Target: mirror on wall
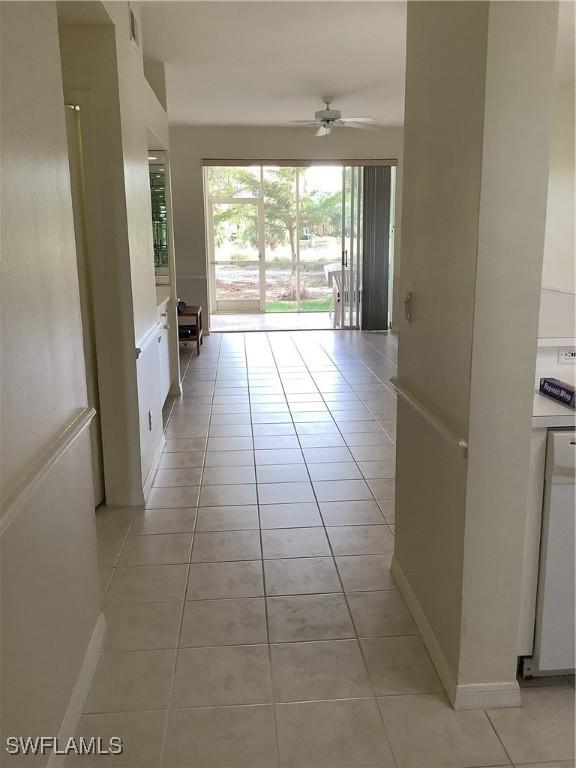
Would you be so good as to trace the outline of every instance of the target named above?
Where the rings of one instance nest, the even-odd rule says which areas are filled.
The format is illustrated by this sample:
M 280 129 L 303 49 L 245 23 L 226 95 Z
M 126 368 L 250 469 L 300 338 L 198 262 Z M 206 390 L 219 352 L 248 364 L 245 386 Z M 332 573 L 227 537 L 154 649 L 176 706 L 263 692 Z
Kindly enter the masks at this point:
M 165 160 L 164 152 L 159 150 L 149 150 L 148 158 L 149 164 L 149 173 L 151 196 L 152 222 L 155 272 L 157 284 L 165 284 L 169 282 L 168 250 L 168 233 L 166 199 L 166 183 Z

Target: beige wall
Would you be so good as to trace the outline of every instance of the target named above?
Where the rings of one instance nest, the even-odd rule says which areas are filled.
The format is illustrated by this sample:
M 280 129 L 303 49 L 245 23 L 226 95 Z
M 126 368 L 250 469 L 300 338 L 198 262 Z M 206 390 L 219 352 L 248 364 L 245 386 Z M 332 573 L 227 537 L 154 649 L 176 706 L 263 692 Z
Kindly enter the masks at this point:
M 487 5 L 421 3 L 408 5 L 408 23 L 404 142 L 403 250 L 402 254 L 401 295 L 410 290 L 414 295 L 414 323 L 399 325 L 399 375 L 410 389 L 457 434 L 467 435 L 476 248 L 482 142 L 483 89 L 485 73 L 484 55 L 487 35 Z M 404 404 L 399 406 L 397 454 L 397 556 L 451 668 L 457 669 L 459 652 L 466 465 L 458 453 L 443 443 L 442 439 Z
M 4 26 L 2 137 L 4 148 L 2 175 L 4 189 L 2 219 L 3 254 L 2 351 L 4 371 L 2 386 L 2 427 L 6 439 L 2 443 L 2 498 L 12 491 L 26 470 L 47 444 L 86 402 L 82 339 L 79 332 L 80 314 L 61 80 L 58 47 L 54 51 L 53 4 L 49 3 L 40 18 L 36 34 L 29 30 L 30 41 L 24 52 L 15 57 L 21 43 L 13 42 L 8 31 L 14 25 L 16 35 L 22 35 L 22 24 L 32 15 L 32 5 L 3 6 L 6 19 Z M 45 85 L 34 87 L 35 99 L 25 92 L 26 76 L 33 80 L 33 72 L 44 74 Z M 41 28 L 46 29 L 50 39 L 34 48 Z M 30 395 L 25 407 L 14 408 L 8 405 L 20 401 L 26 391 Z M 36 129 L 28 138 L 23 129 L 29 124 Z M 17 68 L 23 61 L 25 66 L 21 74 Z
M 385 158 L 402 160 L 402 128 L 392 128 L 370 131 L 336 130 L 327 141 L 316 139 L 311 129 L 293 128 L 193 127 L 175 126 L 170 129 L 171 160 L 175 243 L 179 295 L 189 303 L 200 303 L 207 309 L 206 253 L 202 164 L 203 159 L 344 159 L 374 159 Z M 401 246 L 401 199 L 402 171 L 400 163 L 397 176 L 397 189 L 395 271 L 399 270 Z
M 550 140 L 550 166 L 544 258 L 542 281 L 543 287 L 561 290 L 576 291 L 575 266 L 575 240 L 574 227 L 575 205 L 575 81 L 560 83 L 555 92 L 552 128 Z
M 73 103 L 81 102 L 80 121 L 83 145 L 83 166 L 85 185 L 85 226 L 87 258 L 94 310 L 106 498 L 110 505 L 142 503 L 138 402 L 138 395 L 133 351 L 136 345 L 132 301 L 132 286 L 124 177 L 115 28 L 102 8 L 105 24 L 69 24 L 61 19 L 60 44 L 65 97 Z
M 162 62 L 151 60 L 144 60 L 144 72 L 147 80 L 161 105 L 166 109 L 166 92 L 165 69 L 164 63 Z
M 131 272 L 135 335 L 137 340 L 144 336 L 156 319 L 156 305 L 150 194 L 148 171 L 148 139 L 145 107 L 148 84 L 144 76 L 142 52 L 130 42 L 128 4 L 123 2 L 107 2 L 105 6 L 115 26 L 116 46 L 122 139 L 124 176 Z
M 395 563 L 413 607 L 417 606 L 424 635 L 451 698 L 459 706 L 480 706 L 479 693 L 513 699 L 517 694 L 515 666 L 523 522 L 537 331 L 539 283 L 543 249 L 548 151 L 547 136 L 554 56 L 556 9 L 555 3 L 417 2 L 408 4 L 407 63 L 401 292 L 414 291 L 413 323 L 401 323 L 399 337 L 399 378 L 451 434 L 446 440 L 407 404 L 399 405 L 398 425 Z M 468 459 L 456 447 L 459 437 L 469 441 Z
M 87 133 L 84 149 L 85 162 L 91 172 L 88 182 L 87 228 L 95 234 L 88 252 L 94 264 L 97 278 L 95 289 L 100 299 L 95 310 L 99 364 L 106 396 L 102 399 L 105 472 L 108 502 L 115 504 L 140 504 L 144 501 L 143 488 L 147 487 L 163 437 L 157 314 L 148 168 L 148 144 L 150 132 L 166 147 L 168 140 L 167 117 L 144 76 L 142 52 L 129 41 L 128 3 L 113 2 L 97 5 L 108 24 L 96 24 L 79 11 L 70 18 L 64 3 L 61 7 L 63 56 L 65 83 L 68 92 L 84 94 L 88 106 L 81 118 Z M 117 475 L 118 481 L 111 485 L 108 479 Z M 107 425 L 110 439 L 106 440 Z
M 163 438 L 162 405 L 160 390 L 160 360 L 156 333 L 151 340 L 150 335 L 158 321 L 156 296 L 148 160 L 148 128 L 156 134 L 167 133 L 167 118 L 153 94 L 144 74 L 142 50 L 135 47 L 129 40 L 128 3 L 108 1 L 105 5 L 115 25 L 122 135 L 123 161 L 130 262 L 132 281 L 132 297 L 136 346 L 142 350 L 137 360 L 137 375 L 142 479 L 146 486 L 149 482 L 155 459 Z M 150 104 L 157 107 L 150 115 Z
M 519 533 L 525 527 L 540 290 L 544 243 L 549 152 L 549 130 L 553 91 L 554 61 L 558 14 L 557 3 L 489 3 L 489 20 L 483 140 L 482 171 L 470 391 L 469 450 L 467 488 L 461 655 L 459 677 L 462 684 L 516 679 L 517 632 L 522 572 L 523 538 Z
M 2 164 L 2 360 L 1 489 L 4 500 L 0 529 L 2 606 L 2 701 L 4 734 L 57 734 L 99 613 L 89 432 L 78 426 L 87 406 L 70 182 L 58 39 L 56 2 L 38 3 L 4 3 L 0 6 L 2 38 L 1 138 Z

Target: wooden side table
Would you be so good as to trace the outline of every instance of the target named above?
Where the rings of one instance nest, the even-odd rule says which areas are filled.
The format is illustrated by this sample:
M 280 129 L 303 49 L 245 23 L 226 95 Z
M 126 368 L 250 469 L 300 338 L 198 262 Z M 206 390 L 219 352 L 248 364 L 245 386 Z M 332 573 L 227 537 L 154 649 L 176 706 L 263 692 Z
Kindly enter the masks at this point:
M 189 339 L 196 342 L 196 351 L 198 356 L 200 353 L 200 347 L 203 343 L 202 318 L 202 307 L 199 305 L 187 305 L 184 309 L 178 316 L 178 320 L 179 328 L 187 328 L 194 329 L 195 336 L 180 339 L 185 345 Z M 194 318 L 195 324 L 190 326 L 186 321 L 182 321 L 181 318 Z

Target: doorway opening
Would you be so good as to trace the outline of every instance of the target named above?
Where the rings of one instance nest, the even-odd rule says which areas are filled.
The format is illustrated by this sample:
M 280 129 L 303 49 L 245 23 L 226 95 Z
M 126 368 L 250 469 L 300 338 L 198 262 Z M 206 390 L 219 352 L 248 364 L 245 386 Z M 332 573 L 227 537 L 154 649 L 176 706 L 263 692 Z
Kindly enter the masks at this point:
M 207 160 L 204 169 L 211 330 L 287 330 L 325 328 L 360 328 L 362 312 L 364 167 L 335 163 L 237 165 Z M 389 262 L 391 251 L 387 237 L 381 256 Z M 388 213 L 382 217 L 391 224 L 389 198 Z
M 80 304 L 87 394 L 87 405 L 95 410 L 95 415 L 90 424 L 90 434 L 93 498 L 95 507 L 105 501 L 104 465 L 100 413 L 100 399 L 94 309 L 94 302 L 91 269 L 91 257 L 88 247 L 86 227 L 85 192 L 85 173 L 82 143 L 81 108 L 77 103 L 65 103 L 65 113 L 70 177 L 74 224 Z

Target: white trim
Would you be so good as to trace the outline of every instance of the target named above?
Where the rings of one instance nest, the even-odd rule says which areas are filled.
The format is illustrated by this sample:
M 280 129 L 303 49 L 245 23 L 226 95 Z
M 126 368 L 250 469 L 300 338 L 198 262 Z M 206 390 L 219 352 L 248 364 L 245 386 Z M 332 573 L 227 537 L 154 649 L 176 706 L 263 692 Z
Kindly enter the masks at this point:
M 571 347 L 576 346 L 576 338 L 567 336 L 568 337 L 538 337 L 537 347 Z
M 58 733 L 58 741 L 60 745 L 65 744 L 67 740 L 75 735 L 90 688 L 102 648 L 106 625 L 104 614 L 100 613 L 95 625 L 75 684 Z M 67 763 L 66 756 L 52 754 L 48 762 L 48 768 L 59 768 Z
M 78 411 L 72 420 L 48 447 L 45 451 L 32 465 L 17 488 L 2 501 L 2 516 L 0 520 L 0 536 L 3 535 L 24 507 L 27 502 L 55 464 L 77 439 L 89 426 L 97 411 L 92 407 L 84 407 Z
M 475 684 L 458 684 L 453 704 L 454 710 L 487 709 L 514 707 L 521 707 L 520 687 L 517 681 L 510 682 Z
M 450 702 L 455 710 L 515 707 L 521 706 L 520 689 L 517 681 L 470 684 L 458 684 L 447 660 L 409 581 L 404 573 L 396 555 L 393 555 L 391 570 L 400 591 L 405 600 L 420 633 Z
M 388 276 L 388 320 L 389 330 L 394 327 L 392 323 L 393 318 L 395 291 L 394 279 L 395 275 L 394 269 L 395 259 L 395 246 L 396 226 L 395 222 L 396 212 L 396 192 L 397 178 L 396 167 L 391 167 L 390 202 L 389 237 L 389 253 Z
M 264 168 L 260 165 L 260 183 L 258 207 L 258 234 L 259 266 L 259 308 L 261 312 L 266 312 L 266 248 L 265 225 L 264 190 Z
M 143 486 L 143 493 L 145 501 L 147 501 L 158 467 L 162 453 L 166 444 L 166 439 L 163 433 L 156 449 L 155 453 L 145 480 Z
M 454 703 L 457 687 L 457 683 L 449 664 L 421 606 L 395 554 L 392 559 L 391 571 L 405 600 L 433 662 L 442 684 L 450 701 Z
M 171 396 L 175 396 L 177 397 L 182 395 L 183 391 L 182 386 L 180 382 L 176 383 L 172 383 L 169 392 L 170 397 Z
M 258 196 L 251 197 L 217 196 L 209 196 L 210 202 L 214 204 L 232 205 L 239 204 L 251 204 L 258 203 L 262 197 L 260 193 Z
M 151 342 L 155 340 L 158 332 L 162 330 L 162 324 L 157 321 L 144 335 L 140 340 L 136 348 L 136 358 L 137 360 L 140 356 L 151 343 Z
M 265 242 L 264 219 L 264 200 L 262 195 L 263 175 L 263 170 L 260 166 L 260 194 L 256 197 L 226 197 L 210 196 L 206 180 L 206 233 L 208 250 L 207 254 L 209 279 L 210 313 L 217 314 L 224 312 L 238 313 L 255 311 L 259 313 L 265 311 Z M 216 268 L 231 263 L 216 261 L 213 219 L 214 205 L 237 205 L 254 206 L 257 214 L 258 230 L 258 258 L 242 262 L 240 266 L 257 268 L 258 273 L 258 299 L 218 299 L 216 292 Z M 257 304 L 257 309 L 247 308 L 242 308 L 241 304 Z M 237 305 L 225 310 L 219 307 L 224 304 Z
M 233 166 L 251 167 L 258 166 L 287 167 L 307 167 L 331 165 L 336 166 L 394 166 L 398 165 L 398 160 L 394 158 L 365 158 L 314 159 L 289 159 L 235 158 L 202 158 L 202 167 Z

